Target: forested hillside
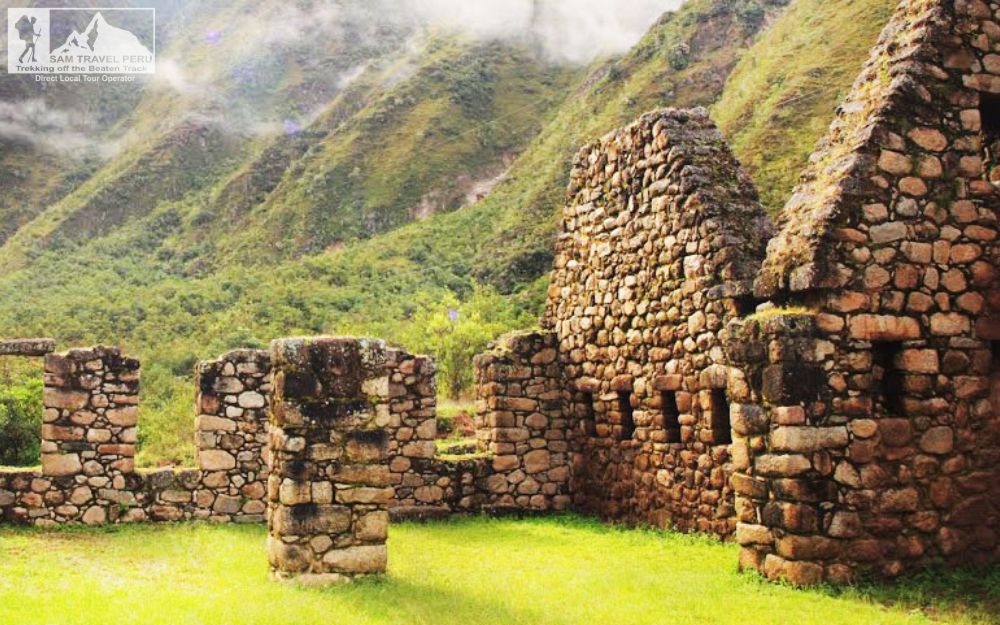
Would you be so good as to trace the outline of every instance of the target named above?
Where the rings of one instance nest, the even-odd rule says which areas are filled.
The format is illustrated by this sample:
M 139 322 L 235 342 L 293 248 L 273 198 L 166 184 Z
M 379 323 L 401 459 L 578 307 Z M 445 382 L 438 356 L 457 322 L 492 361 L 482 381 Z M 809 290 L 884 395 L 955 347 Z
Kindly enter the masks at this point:
M 69 126 L 82 145 L 102 148 L 86 157 L 15 142 L 3 152 L 0 246 L 0 333 L 8 336 L 53 335 L 63 347 L 98 342 L 120 344 L 144 360 L 143 456 L 147 462 L 184 461 L 190 454 L 192 367 L 197 359 L 294 333 L 355 333 L 381 336 L 440 358 L 445 392 L 460 393 L 467 382 L 468 358 L 496 334 L 535 323 L 545 289 L 556 225 L 572 157 L 580 145 L 658 106 L 708 106 L 756 180 L 770 209 L 777 211 L 894 5 L 888 0 L 693 0 L 662 16 L 630 51 L 616 58 L 599 57 L 588 65 L 552 60 L 531 37 L 493 39 L 375 19 L 363 9 L 331 25 L 306 19 L 294 37 L 252 28 L 269 10 L 278 14 L 286 3 L 172 3 L 163 21 L 159 74 L 135 96 L 117 98 L 100 124 Z M 42 98 L 25 86 L 0 83 L 0 99 L 64 110 L 66 93 L 48 93 Z M 203 24 L 226 23 L 244 35 L 205 42 Z

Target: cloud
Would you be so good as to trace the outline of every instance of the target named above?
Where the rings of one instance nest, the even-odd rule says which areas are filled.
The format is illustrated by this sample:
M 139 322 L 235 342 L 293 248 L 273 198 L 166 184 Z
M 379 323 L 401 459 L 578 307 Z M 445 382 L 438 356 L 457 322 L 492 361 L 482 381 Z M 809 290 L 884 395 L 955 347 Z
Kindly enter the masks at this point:
M 661 14 L 679 7 L 684 0 L 630 0 L 623 2 L 599 0 L 401 0 L 400 4 L 420 22 L 460 30 L 477 37 L 499 39 L 526 38 L 536 42 L 549 60 L 580 65 L 603 55 L 623 53 L 635 44 Z
M 245 78 L 252 84 L 259 64 L 280 48 L 307 62 L 341 52 L 324 49 L 327 42 L 365 42 L 366 47 L 381 40 L 403 42 L 394 64 L 382 67 L 363 56 L 333 77 L 329 84 L 342 91 L 369 70 L 381 71 L 384 89 L 411 75 L 428 32 L 444 29 L 460 32 L 477 39 L 499 39 L 533 44 L 549 61 L 582 65 L 600 56 L 623 53 L 633 46 L 663 12 L 677 8 L 683 0 L 479 0 L 317 0 L 289 3 L 284 0 L 265 0 L 257 4 L 247 4 L 237 19 L 221 25 L 206 22 L 181 45 L 164 47 L 158 56 L 156 74 L 142 81 L 148 88 L 172 90 L 189 102 L 190 115 L 197 115 L 203 122 L 219 124 L 238 134 L 269 135 L 281 132 L 286 115 L 301 127 L 311 123 L 327 102 L 317 103 L 315 111 L 280 114 L 263 111 L 257 102 L 247 98 L 233 98 L 231 86 Z M 122 143 L 95 136 L 97 129 L 78 113 L 53 108 L 41 97 L 16 102 L 0 101 L 0 138 L 35 145 L 46 151 L 72 157 L 113 156 Z M 188 57 L 192 45 L 214 47 L 232 63 L 227 75 L 220 75 L 211 55 Z
M 52 108 L 40 97 L 14 102 L 0 101 L 0 139 L 16 143 L 31 145 L 44 151 L 62 156 L 81 160 L 90 157 L 108 158 L 116 152 L 117 144 L 113 142 L 95 142 L 86 132 L 86 122 L 79 114 Z
M 347 31 L 359 39 L 370 40 L 386 28 L 412 29 L 443 28 L 459 31 L 480 39 L 528 40 L 536 43 L 549 60 L 562 63 L 583 64 L 603 55 L 623 53 L 635 44 L 661 14 L 678 8 L 685 0 L 628 0 L 624 2 L 609 0 L 368 0 L 364 2 L 320 0 L 299 5 L 284 2 L 258 5 L 248 26 L 241 23 L 240 39 L 250 45 L 280 44 L 332 39 Z

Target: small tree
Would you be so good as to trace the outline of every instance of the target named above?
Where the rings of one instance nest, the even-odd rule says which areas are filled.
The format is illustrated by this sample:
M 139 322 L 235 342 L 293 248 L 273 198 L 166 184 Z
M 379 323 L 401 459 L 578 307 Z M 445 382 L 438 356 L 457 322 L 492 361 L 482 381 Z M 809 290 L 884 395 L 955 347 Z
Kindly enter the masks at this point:
M 430 354 L 436 359 L 440 391 L 448 398 L 459 399 L 471 389 L 473 381 L 472 361 L 475 355 L 485 350 L 489 342 L 501 334 L 524 325 L 526 321 L 518 315 L 510 301 L 491 289 L 484 287 L 476 287 L 471 298 L 461 303 L 453 296 L 446 297 L 443 301 L 420 308 L 412 318 L 411 323 L 402 340 L 409 349 Z

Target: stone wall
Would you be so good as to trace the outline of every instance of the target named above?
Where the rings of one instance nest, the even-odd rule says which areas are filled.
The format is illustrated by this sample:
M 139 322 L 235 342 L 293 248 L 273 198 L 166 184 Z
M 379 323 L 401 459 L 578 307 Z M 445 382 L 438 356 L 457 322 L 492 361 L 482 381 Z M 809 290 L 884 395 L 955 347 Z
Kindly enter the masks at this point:
M 114 348 L 98 347 L 51 357 L 52 366 L 73 371 L 73 375 L 47 373 L 46 422 L 43 432 L 44 470 L 0 470 L 0 519 L 15 523 L 112 522 L 207 520 L 218 522 L 264 522 L 268 467 L 268 413 L 272 395 L 270 355 L 266 350 L 238 349 L 196 367 L 195 438 L 197 467 L 134 469 L 138 413 L 138 361 L 124 357 Z M 438 457 L 435 440 L 437 432 L 435 371 L 433 360 L 395 348 L 385 350 L 390 394 L 386 424 L 388 474 L 384 486 L 393 486 L 390 508 L 397 518 L 424 518 L 483 511 L 563 509 L 569 501 L 565 425 L 556 407 L 559 394 L 552 339 L 535 337 L 515 341 L 513 353 L 509 339 L 479 361 L 481 449 L 461 457 Z M 21 341 L 18 354 L 25 355 L 52 344 Z M 536 406 L 531 409 L 500 410 L 503 402 Z M 512 353 L 525 362 L 516 366 L 505 361 Z
M 18 523 L 48 524 L 80 521 L 90 523 L 204 519 L 213 521 L 264 522 L 266 477 L 267 409 L 271 392 L 269 354 L 261 350 L 237 350 L 212 361 L 200 362 L 197 368 L 196 437 L 198 468 L 135 469 L 134 457 L 139 411 L 139 361 L 122 356 L 118 349 L 99 346 L 89 349 L 76 349 L 46 357 L 41 470 L 0 470 L 0 519 Z
M 744 547 L 744 564 L 798 582 L 843 581 L 862 573 L 890 576 L 936 563 L 969 564 L 997 561 L 999 554 L 1000 415 L 996 399 L 1000 310 L 997 149 L 1000 138 L 1000 64 L 991 49 L 1000 29 L 1000 9 L 975 0 L 909 0 L 901 4 L 785 209 L 785 228 L 771 243 L 757 285 L 758 295 L 772 298 L 776 306 L 800 306 L 811 315 L 811 329 L 775 322 L 741 329 L 747 342 L 762 331 L 759 354 L 746 354 L 750 405 L 744 414 L 752 452 L 735 478 L 747 490 L 738 536 Z M 802 362 L 812 362 L 817 375 L 803 378 Z M 775 310 L 776 319 L 794 319 Z
M 387 366 L 389 378 L 390 410 L 390 422 L 388 426 L 391 481 L 395 491 L 392 504 L 401 516 L 438 513 L 450 509 L 444 505 L 445 477 L 435 465 L 437 426 L 435 369 L 433 360 L 425 356 L 414 356 L 401 349 L 388 349 L 387 354 Z
M 386 539 L 389 518 L 386 507 L 393 495 L 388 469 L 389 382 L 383 341 L 337 337 L 294 338 L 273 341 L 271 355 L 274 368 L 274 394 L 271 409 L 270 450 L 273 470 L 268 479 L 268 555 L 274 575 L 284 578 L 293 577 L 306 583 L 335 583 L 351 577 L 384 572 L 387 561 Z
M 200 483 L 198 507 L 213 510 L 212 518 L 219 520 L 236 517 L 249 521 L 263 521 L 268 461 L 266 447 L 268 438 L 267 425 L 271 384 L 271 369 L 269 353 L 264 350 L 243 349 L 230 352 L 213 361 L 200 362 L 196 370 L 197 397 L 196 402 L 196 445 L 198 466 L 203 473 Z
M 389 464 L 395 493 L 390 510 L 395 518 L 424 518 L 445 516 L 454 513 L 561 510 L 569 504 L 568 487 L 569 461 L 564 418 L 561 412 L 560 375 L 556 361 L 555 338 L 551 334 L 517 333 L 500 338 L 488 352 L 477 357 L 474 363 L 477 404 L 476 429 L 478 441 L 475 452 L 460 457 L 442 457 L 436 454 L 436 393 L 433 361 L 425 356 L 414 356 L 396 348 L 387 351 L 390 386 Z
M 829 515 L 837 496 L 835 480 L 859 478 L 855 469 L 844 461 L 843 451 L 850 435 L 845 423 L 810 424 L 806 407 L 811 411 L 825 381 L 822 363 L 825 354 L 818 339 L 815 315 L 803 314 L 765 314 L 732 324 L 726 348 L 732 363 L 737 366 L 729 380 L 733 434 L 731 476 L 737 521 L 735 539 L 741 546 L 740 567 L 763 570 L 772 578 L 781 577 L 800 584 L 817 583 L 824 578 L 823 566 L 801 559 L 807 553 L 817 554 L 831 548 L 830 540 L 812 540 L 825 522 L 836 536 L 857 525 L 856 517 Z M 843 571 L 835 569 L 830 579 L 843 579 Z
M 529 332 L 508 334 L 496 341 L 487 352 L 476 357 L 474 362 L 477 406 L 475 423 L 479 447 L 490 455 L 487 460 L 490 470 L 476 477 L 485 487 L 485 505 L 494 510 L 509 509 L 538 511 L 566 509 L 570 503 L 569 488 L 570 451 L 568 447 L 566 421 L 562 408 L 562 379 L 557 357 L 558 338 L 552 333 Z
M 730 435 L 725 393 L 727 370 L 721 344 L 727 322 L 742 315 L 771 228 L 753 187 L 704 110 L 684 111 L 668 109 L 648 114 L 581 150 L 571 174 L 568 203 L 564 210 L 544 325 L 556 334 L 563 379 L 563 402 L 574 456 L 572 490 L 575 507 L 612 519 L 727 535 L 733 531 L 733 499 L 726 473 Z
M 100 523 L 114 519 L 134 503 L 134 474 L 137 436 L 139 361 L 122 356 L 118 349 L 98 347 L 91 349 L 75 349 L 59 354 L 46 354 L 44 367 L 43 422 L 41 433 L 41 473 L 31 476 L 28 493 L 22 492 L 10 513 L 14 518 L 38 523 L 78 521 Z

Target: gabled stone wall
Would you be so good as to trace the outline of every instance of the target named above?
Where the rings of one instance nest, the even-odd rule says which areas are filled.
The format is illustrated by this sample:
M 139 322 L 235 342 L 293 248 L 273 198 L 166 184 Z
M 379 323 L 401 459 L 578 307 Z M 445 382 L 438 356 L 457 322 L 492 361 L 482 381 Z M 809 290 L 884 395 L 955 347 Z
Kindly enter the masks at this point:
M 812 329 L 803 335 L 774 320 L 761 325 L 750 319 L 735 338 L 735 353 L 757 340 L 762 347 L 755 360 L 746 353 L 750 405 L 744 412 L 753 457 L 737 473 L 746 498 L 737 535 L 744 548 L 744 564 L 797 582 L 844 581 L 862 572 L 890 576 L 938 562 L 961 564 L 994 562 L 999 554 L 1000 414 L 997 403 L 997 342 L 1000 338 L 1000 284 L 998 280 L 998 209 L 996 158 L 1000 56 L 994 53 L 1000 31 L 1000 9 L 976 0 L 907 0 L 900 5 L 785 209 L 783 230 L 770 244 L 756 290 L 779 306 L 803 307 Z M 817 373 L 803 378 L 804 361 Z M 776 319 L 794 319 L 777 311 Z
M 726 323 L 741 314 L 771 229 L 752 185 L 704 110 L 666 110 L 654 112 L 582 149 L 572 170 L 544 324 L 558 336 L 558 355 L 563 377 L 563 401 L 574 458 L 571 490 L 575 507 L 613 519 L 728 535 L 733 529 L 733 500 L 727 477 L 729 427 L 725 393 L 727 368 L 720 344 Z

